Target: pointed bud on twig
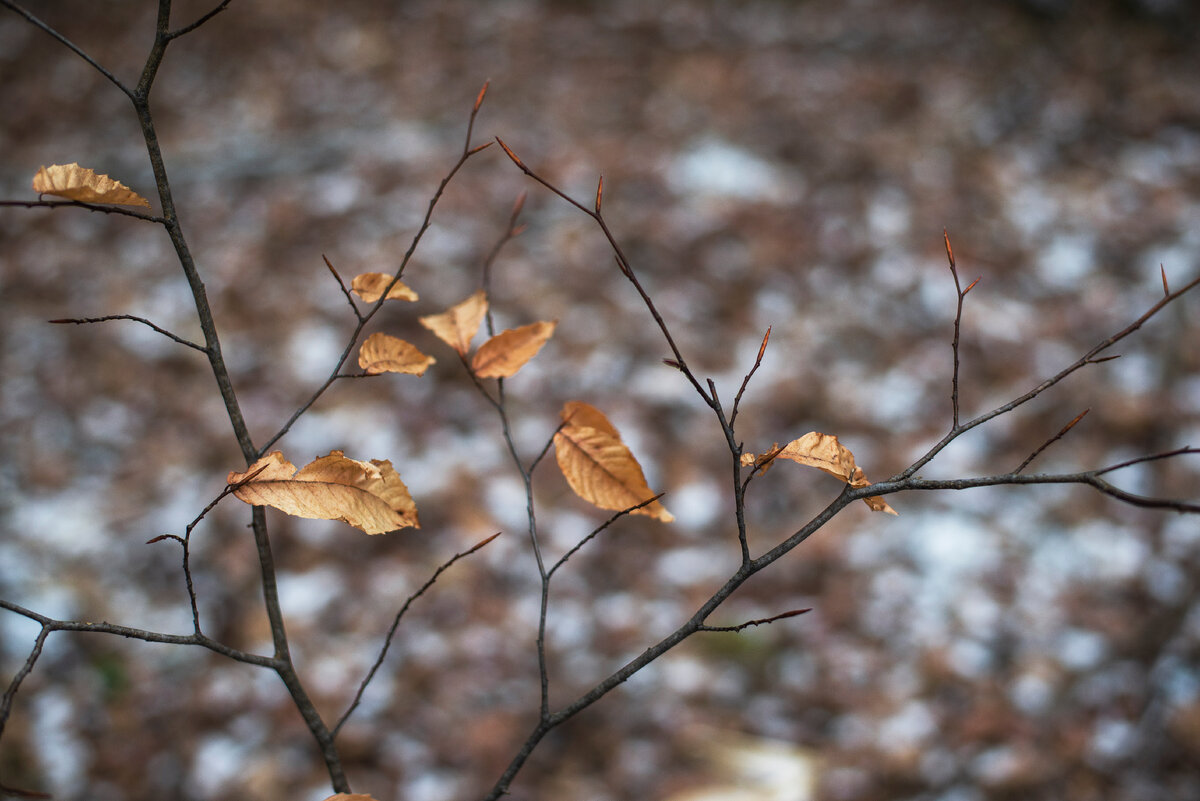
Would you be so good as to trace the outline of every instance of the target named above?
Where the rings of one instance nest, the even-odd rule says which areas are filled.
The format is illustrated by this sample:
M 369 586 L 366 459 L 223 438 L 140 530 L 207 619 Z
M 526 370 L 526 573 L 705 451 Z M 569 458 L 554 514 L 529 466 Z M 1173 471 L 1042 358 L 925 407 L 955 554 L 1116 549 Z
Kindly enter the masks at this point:
M 956 268 L 956 265 L 954 256 L 950 241 L 948 237 L 948 233 L 944 228 L 944 239 L 946 252 L 948 257 L 950 266 L 952 270 Z
M 322 258 L 324 262 L 329 270 L 339 281 L 341 280 L 339 275 L 325 254 L 322 254 Z
M 964 297 L 982 278 L 977 278 L 961 292 Z
M 761 361 L 764 356 L 771 332 L 772 328 L 769 326 L 762 341 L 756 360 L 756 367 Z
M 515 164 L 523 170 L 527 169 L 523 163 L 511 149 L 498 137 L 496 137 L 496 141 Z
M 1064 435 L 1087 415 L 1090 411 L 1090 407 L 1079 414 L 1060 431 L 1058 436 Z
M 510 217 L 514 221 L 522 212 L 527 196 L 527 191 L 523 190 L 514 203 Z
M 603 184 L 604 180 L 602 174 L 599 179 L 596 194 L 595 207 L 595 211 L 597 214 L 601 214 L 601 209 L 603 189 Z
M 473 108 L 473 112 L 477 112 L 480 108 L 490 84 L 490 80 L 486 80 L 479 92 Z
M 468 151 L 467 155 L 470 156 L 475 154 L 491 146 L 492 142 L 486 142 Z
M 678 361 L 669 358 L 665 358 L 661 361 L 666 365 L 672 367 L 679 370 L 682 370 L 682 366 Z
M 1122 354 L 1114 354 L 1116 355 L 1105 356 L 1105 357 L 1089 359 L 1087 363 L 1096 364 L 1108 361 L 1113 360 L 1120 358 Z
M 1166 275 L 1165 274 L 1165 269 L 1161 263 L 1160 268 L 1163 287 L 1165 296 L 1170 296 L 1170 292 Z

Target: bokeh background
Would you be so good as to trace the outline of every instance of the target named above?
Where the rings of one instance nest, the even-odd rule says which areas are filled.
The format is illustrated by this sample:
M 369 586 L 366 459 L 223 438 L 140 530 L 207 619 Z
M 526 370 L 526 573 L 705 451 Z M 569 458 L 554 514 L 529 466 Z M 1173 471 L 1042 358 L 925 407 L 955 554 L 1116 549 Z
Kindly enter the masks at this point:
M 328 373 L 354 322 L 321 254 L 345 276 L 397 266 L 439 181 L 456 159 L 479 86 L 492 80 L 473 142 L 500 135 L 529 165 L 585 201 L 605 175 L 605 215 L 692 365 L 730 402 L 769 325 L 771 346 L 745 397 L 738 433 L 752 452 L 815 430 L 838 434 L 874 479 L 899 472 L 948 429 L 954 290 L 941 242 L 948 228 L 969 294 L 962 336 L 962 413 L 968 418 L 1023 393 L 1138 316 L 1161 295 L 1160 265 L 1176 287 L 1200 271 L 1200 68 L 1196 6 L 1184 0 L 601 2 L 241 2 L 168 50 L 153 104 L 183 226 L 205 279 L 240 396 L 257 441 L 264 441 Z M 692 639 L 548 738 L 513 785 L 513 799 L 1057 800 L 1200 798 L 1200 520 L 1127 508 L 1083 488 L 1046 487 L 890 497 L 897 519 L 854 507 L 733 597 L 711 622 L 726 625 L 810 605 L 814 612 L 765 627 Z M 562 704 L 675 627 L 737 567 L 726 445 L 710 413 L 663 358 L 670 353 L 591 221 L 531 183 L 494 147 L 473 159 L 448 189 L 405 277 L 421 300 L 389 307 L 372 328 L 408 338 L 440 360 L 426 375 L 339 382 L 278 444 L 298 465 L 336 448 L 355 458 L 391 458 L 418 501 L 423 528 L 370 539 L 347 526 L 270 516 L 289 631 L 301 673 L 328 718 L 344 710 L 399 605 L 448 557 L 498 530 L 505 535 L 447 573 L 404 621 L 383 670 L 339 740 L 354 787 L 383 801 L 472 799 L 495 780 L 534 721 L 537 584 L 519 478 L 499 438 L 499 423 L 450 352 L 415 323 L 470 294 L 520 192 L 528 191 L 523 231 L 494 264 L 492 303 L 502 327 L 557 318 L 557 336 L 506 388 L 518 448 L 529 461 L 552 434 L 562 402 L 580 398 L 604 410 L 622 431 L 678 522 L 626 519 L 587 546 L 555 578 L 550 616 L 552 702 Z M 48 614 L 184 632 L 190 629 L 177 546 L 148 538 L 183 529 L 242 464 L 204 359 L 134 323 L 50 327 L 46 319 L 131 313 L 197 339 L 190 296 L 162 231 L 127 218 L 79 211 L 7 208 L 0 215 L 0 596 Z M 70 799 L 322 799 L 330 790 L 306 731 L 275 676 L 200 651 L 60 633 L 21 690 L 0 746 L 0 781 Z M 1083 470 L 1200 441 L 1200 300 L 1191 296 L 1163 313 L 1105 362 L 957 443 L 923 472 L 939 478 L 1008 471 L 1085 407 L 1092 413 L 1030 470 Z M 11 12 L 0 13 L 0 198 L 25 199 L 38 165 L 80 161 L 153 198 L 153 182 L 129 103 L 99 74 Z M 245 506 L 227 499 L 195 530 L 193 563 L 207 633 L 235 646 L 270 651 Z M 153 4 L 53 0 L 34 10 L 125 81 L 135 83 L 153 28 Z M 840 491 L 836 479 L 786 464 L 752 484 L 748 515 L 755 553 L 780 542 Z M 562 554 L 608 516 L 576 500 L 549 461 L 536 471 L 539 528 L 548 554 Z M 1200 495 L 1196 458 L 1150 463 L 1120 474 L 1124 488 L 1180 498 Z M 36 629 L 7 612 L 0 617 L 0 663 L 6 683 L 26 657 Z M 178 2 L 180 25 L 210 6 Z

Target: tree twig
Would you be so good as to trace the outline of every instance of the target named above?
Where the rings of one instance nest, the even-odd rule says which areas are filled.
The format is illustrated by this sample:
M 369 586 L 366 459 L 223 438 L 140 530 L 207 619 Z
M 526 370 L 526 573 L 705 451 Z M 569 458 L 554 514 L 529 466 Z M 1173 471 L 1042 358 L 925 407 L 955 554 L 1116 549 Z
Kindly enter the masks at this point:
M 120 320 L 129 320 L 141 323 L 149 327 L 158 333 L 180 344 L 206 354 L 206 349 L 202 346 L 178 336 L 167 330 L 162 328 L 145 318 L 127 314 L 116 314 L 90 318 L 64 318 L 48 320 L 52 324 L 73 324 L 78 325 Z

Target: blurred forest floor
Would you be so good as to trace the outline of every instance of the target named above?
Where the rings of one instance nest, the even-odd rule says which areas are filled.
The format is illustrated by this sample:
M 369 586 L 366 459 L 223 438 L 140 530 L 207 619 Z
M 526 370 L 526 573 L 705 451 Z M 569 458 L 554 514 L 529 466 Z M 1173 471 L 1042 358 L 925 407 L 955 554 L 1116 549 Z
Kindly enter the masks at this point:
M 771 325 L 770 348 L 746 395 L 738 432 L 753 453 L 814 430 L 837 434 L 876 481 L 901 470 L 948 430 L 954 290 L 941 240 L 948 229 L 969 294 L 962 337 L 964 419 L 1033 388 L 1158 301 L 1162 270 L 1178 286 L 1200 271 L 1200 19 L 1190 2 L 837 2 L 262 2 L 240 2 L 168 50 L 153 102 L 168 170 L 252 431 L 264 440 L 326 376 L 354 323 L 321 254 L 344 275 L 395 269 L 438 182 L 458 157 L 475 93 L 491 79 L 474 143 L 499 135 L 531 166 L 587 203 L 604 174 L 606 218 L 694 367 L 731 400 Z M 732 598 L 718 626 L 811 606 L 805 617 L 689 641 L 547 740 L 513 786 L 513 799 L 697 799 L 729 779 L 707 748 L 737 734 L 780 747 L 816 773 L 815 797 L 832 801 L 1198 798 L 1200 785 L 1200 521 L 1124 507 L 1084 489 L 1045 487 L 889 498 L 898 519 L 853 508 Z M 385 309 L 374 329 L 405 337 L 439 359 L 428 374 L 339 383 L 278 445 L 297 465 L 331 450 L 394 462 L 419 504 L 423 528 L 370 539 L 345 526 L 270 516 L 293 652 L 321 710 L 335 719 L 351 698 L 399 604 L 451 555 L 500 529 L 505 536 L 447 573 L 405 620 L 383 671 L 339 739 L 355 789 L 385 801 L 467 800 L 492 784 L 535 719 L 537 575 L 527 541 L 523 492 L 492 415 L 451 354 L 415 322 L 470 295 L 521 191 L 528 228 L 499 255 L 491 299 L 502 327 L 556 318 L 556 337 L 506 388 L 519 449 L 530 460 L 552 433 L 565 400 L 587 400 L 614 420 L 678 522 L 627 519 L 576 555 L 556 580 L 549 622 L 555 703 L 564 702 L 674 628 L 737 567 L 725 444 L 711 414 L 663 358 L 671 355 L 591 222 L 527 179 L 494 147 L 472 160 L 449 188 L 405 277 L 421 300 Z M 57 328 L 48 318 L 140 314 L 187 338 L 199 337 L 189 294 L 162 231 L 116 215 L 7 208 L 0 223 L 0 596 L 49 614 L 185 632 L 190 626 L 176 546 L 145 540 L 182 529 L 243 465 L 204 359 L 133 323 Z M 329 788 L 303 725 L 275 678 L 199 651 L 58 634 L 20 694 L 0 750 L 0 779 L 68 799 L 322 799 Z M 1121 346 L 1121 355 L 958 442 L 924 473 L 941 477 L 1008 471 L 1085 407 L 1092 413 L 1030 469 L 1083 470 L 1200 441 L 1200 301 L 1187 297 Z M 0 198 L 32 198 L 29 180 L 40 165 L 79 161 L 153 198 L 150 171 L 128 103 L 96 72 L 14 14 L 0 14 Z M 245 507 L 228 499 L 196 530 L 192 560 L 208 633 L 238 647 L 269 649 Z M 153 3 L 39 2 L 35 11 L 121 78 L 134 83 L 153 31 Z M 754 482 L 749 502 L 754 552 L 779 543 L 839 492 L 836 479 L 784 467 Z M 608 516 L 577 500 L 549 464 L 537 473 L 538 523 L 549 552 L 561 554 Z M 1196 498 L 1200 463 L 1150 463 L 1121 477 L 1128 490 Z M 17 671 L 37 631 L 9 614 L 0 617 L 0 676 Z M 209 3 L 176 2 L 175 20 L 193 20 Z M 797 784 L 780 795 L 718 796 L 803 801 Z

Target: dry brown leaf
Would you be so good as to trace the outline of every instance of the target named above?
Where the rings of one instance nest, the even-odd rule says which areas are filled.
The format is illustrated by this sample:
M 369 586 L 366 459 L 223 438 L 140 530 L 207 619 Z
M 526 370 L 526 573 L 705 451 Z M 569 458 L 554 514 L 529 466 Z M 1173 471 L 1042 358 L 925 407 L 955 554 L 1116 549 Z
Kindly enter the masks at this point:
M 564 423 L 570 425 L 578 427 L 591 427 L 609 434 L 615 438 L 620 439 L 619 433 L 604 414 L 594 407 L 581 401 L 569 401 L 564 406 L 561 412 L 561 417 Z
M 436 361 L 433 357 L 425 355 L 417 348 L 404 340 L 382 333 L 374 333 L 363 342 L 359 352 L 358 363 L 369 375 L 390 372 L 423 375 L 426 369 Z
M 481 378 L 496 378 L 512 376 L 532 358 L 552 335 L 556 326 L 555 322 L 542 321 L 502 332 L 491 338 L 478 349 L 472 359 L 471 368 L 475 375 Z
M 809 432 L 802 437 L 789 443 L 777 454 L 776 458 L 788 459 L 802 464 L 814 467 L 845 481 L 855 488 L 867 486 L 871 483 L 860 468 L 856 465 L 852 453 L 839 443 L 837 436 L 814 432 Z M 865 503 L 874 511 L 881 511 L 893 514 L 898 514 L 880 496 L 864 498 Z
M 393 281 L 393 276 L 382 273 L 361 273 L 353 278 L 351 288 L 364 302 L 373 303 L 380 298 L 384 290 Z M 419 299 L 416 292 L 400 281 L 396 281 L 387 295 L 389 300 L 396 300 L 415 301 Z
M 441 314 L 420 317 L 419 322 L 464 357 L 469 350 L 471 342 L 487 312 L 488 302 L 485 293 L 481 290 Z
M 343 452 L 334 450 L 329 455 L 317 459 L 298 471 L 278 450 L 261 458 L 243 472 L 231 471 L 227 478 L 228 485 L 239 485 L 232 493 L 247 504 L 270 506 L 291 515 L 305 518 L 341 520 L 369 534 L 379 534 L 406 527 L 419 528 L 417 509 L 406 487 L 388 460 L 357 461 L 344 457 Z
M 82 168 L 76 162 L 66 165 L 42 166 L 33 178 L 32 189 L 40 195 L 47 194 L 65 198 L 69 200 L 101 204 L 151 207 L 150 202 L 119 182 L 86 168 Z
M 565 423 L 554 436 L 556 459 L 563 474 L 574 492 L 581 498 L 602 509 L 623 511 L 656 495 L 648 486 L 639 464 L 603 413 L 583 402 L 570 402 L 564 406 L 562 414 Z M 663 522 L 670 522 L 675 519 L 658 500 L 631 513 L 650 516 Z M 577 421 L 586 421 L 589 425 L 577 425 Z

